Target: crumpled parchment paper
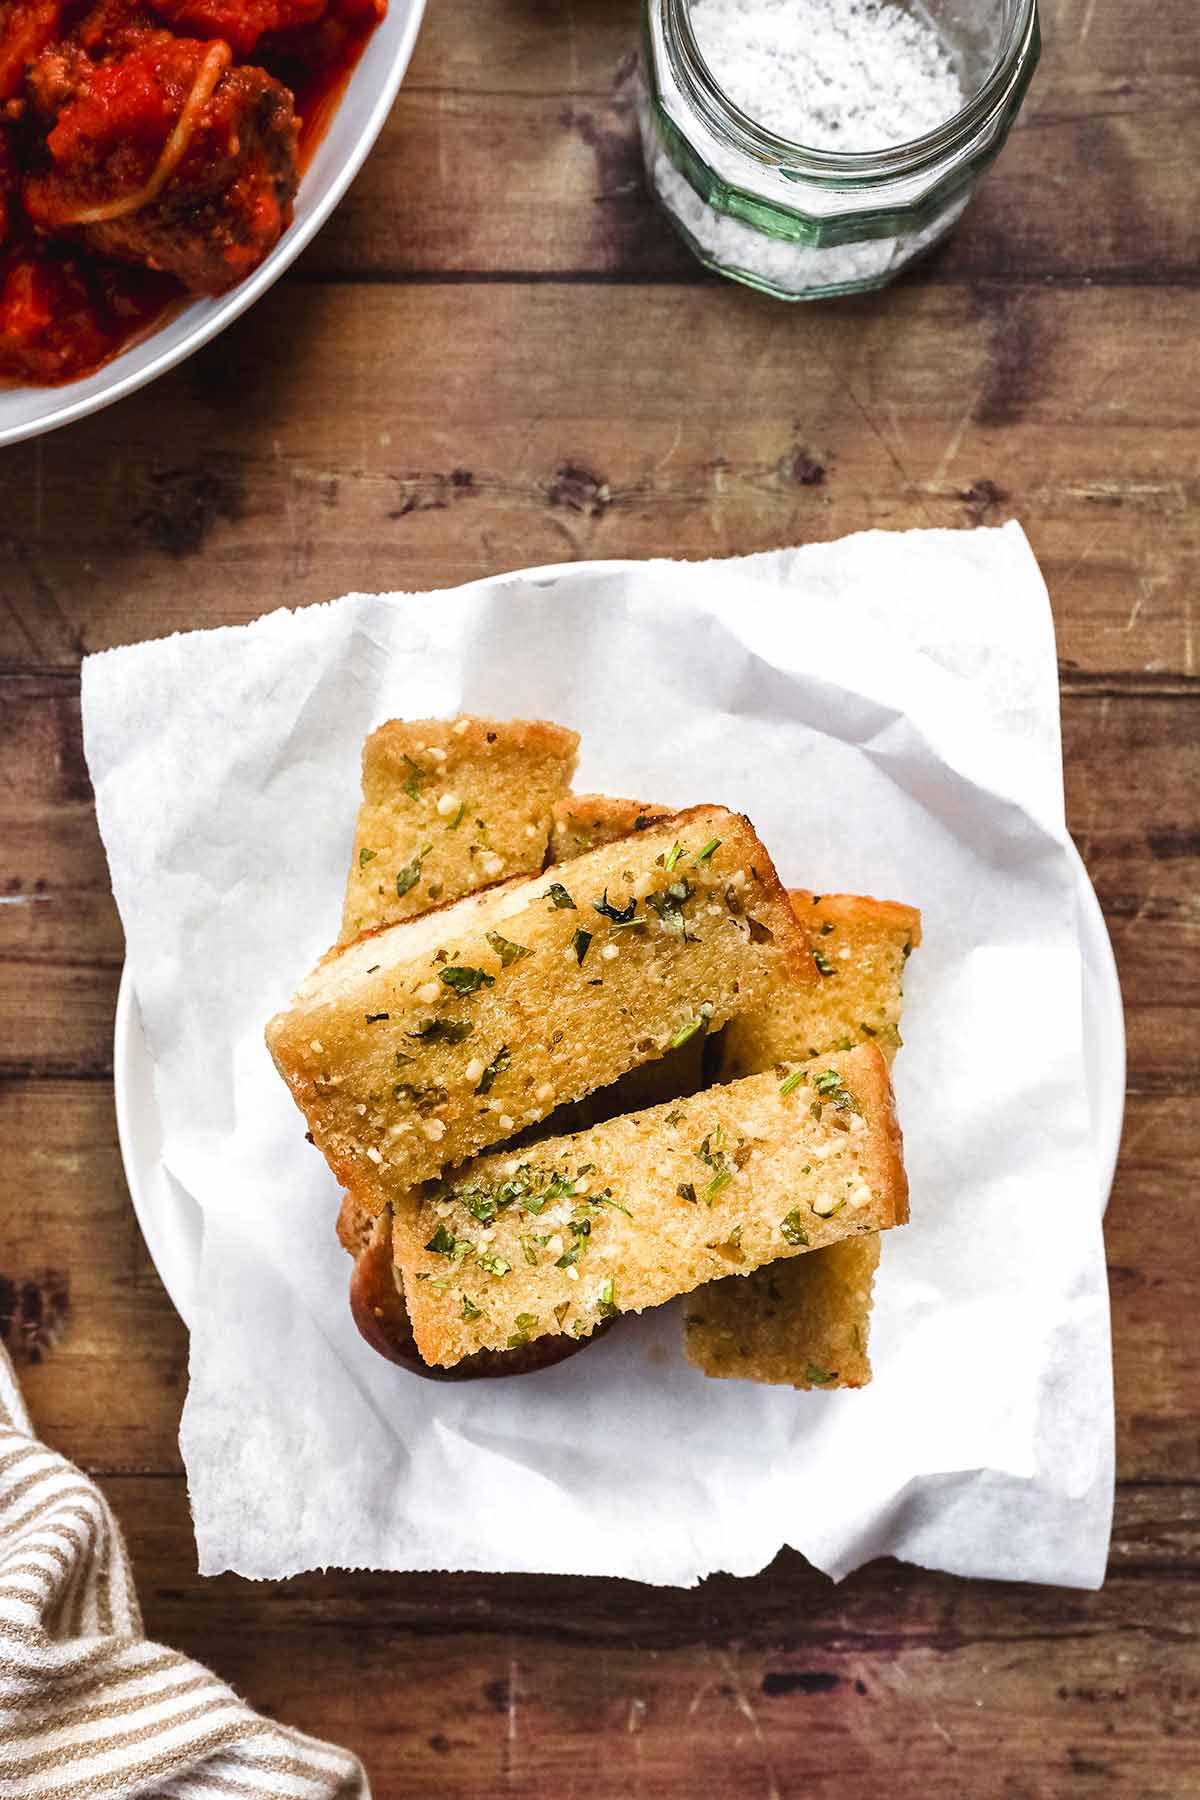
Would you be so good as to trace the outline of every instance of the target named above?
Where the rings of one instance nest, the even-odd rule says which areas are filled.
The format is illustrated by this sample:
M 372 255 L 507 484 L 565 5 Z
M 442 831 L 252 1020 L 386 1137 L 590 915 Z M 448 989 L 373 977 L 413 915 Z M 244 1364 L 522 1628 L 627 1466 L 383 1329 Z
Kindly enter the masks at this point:
M 1083 1057 L 1075 875 L 1064 827 L 1055 648 L 1047 594 L 1022 532 L 884 532 L 725 564 L 646 563 L 418 595 L 362 596 L 91 656 L 82 674 L 87 755 L 155 1078 L 166 1165 L 204 1214 L 183 1435 L 201 1569 L 273 1578 L 317 1566 L 593 1573 L 688 1585 L 711 1571 L 754 1572 L 790 1543 L 835 1577 L 882 1553 L 959 1573 L 1095 1586 L 1102 1579 L 1111 1517 L 1113 1433 L 1107 1293 Z M 336 934 L 365 734 L 385 718 L 459 712 L 555 718 L 583 734 L 578 787 L 686 805 L 715 800 L 750 813 L 789 884 L 899 898 L 922 907 L 925 943 L 909 964 L 905 1040 L 895 1075 L 912 1189 L 912 1224 L 885 1239 L 872 1336 L 875 1382 L 863 1392 L 806 1394 L 705 1378 L 683 1360 L 679 1304 L 630 1320 L 583 1356 L 533 1378 L 449 1386 L 416 1379 L 378 1359 L 357 1337 L 345 1301 L 349 1264 L 333 1238 L 338 1193 L 265 1051 L 262 1026 Z

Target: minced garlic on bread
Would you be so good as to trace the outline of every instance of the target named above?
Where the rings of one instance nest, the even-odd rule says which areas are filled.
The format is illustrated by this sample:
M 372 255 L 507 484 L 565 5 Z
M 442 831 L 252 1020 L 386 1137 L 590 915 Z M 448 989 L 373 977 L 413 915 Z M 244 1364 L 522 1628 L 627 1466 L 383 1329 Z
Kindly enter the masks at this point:
M 555 804 L 566 794 L 577 762 L 578 734 L 546 721 L 499 721 L 463 716 L 453 720 L 389 721 L 367 737 L 362 756 L 362 794 L 339 942 L 350 942 L 363 931 L 413 916 L 503 878 L 539 871 L 545 862 Z
M 373 932 L 328 954 L 301 986 L 292 1007 L 271 1020 L 265 1036 L 276 1063 L 336 1177 L 374 1212 L 443 1169 L 542 1119 L 555 1105 L 575 1100 L 764 1000 L 769 993 L 815 979 L 799 927 L 769 857 L 748 820 L 719 807 L 702 806 L 576 859 L 568 868 L 482 890 L 453 904 Z
M 912 949 L 920 944 L 921 922 L 919 910 L 899 903 L 843 894 L 818 896 L 803 890 L 793 890 L 790 896 L 797 918 L 805 933 L 819 977 L 799 998 L 782 994 L 764 1005 L 743 1011 L 722 1038 L 719 1078 L 731 1079 L 769 1067 L 776 1060 L 807 1059 L 869 1039 L 877 1042 L 890 1066 L 900 1042 L 903 968 Z
M 877 1233 L 828 1245 L 813 1254 L 761 1268 L 743 1282 L 731 1277 L 709 1284 L 696 1293 L 685 1317 L 688 1358 L 708 1375 L 802 1388 L 861 1388 L 872 1378 L 867 1349 L 867 1329 L 880 1244 Z
M 482 1348 L 507 1348 L 550 1334 L 587 1335 L 612 1314 L 652 1307 L 733 1271 L 748 1271 L 857 1234 L 889 1228 L 907 1218 L 907 1189 L 887 1067 L 875 1046 L 867 1045 L 801 1069 L 749 1078 L 529 1148 L 481 1156 L 428 1186 L 413 1203 L 396 1209 L 392 1239 L 417 1344 L 426 1361 L 448 1367 Z
M 876 1252 L 862 1242 L 822 1252 L 778 1270 L 763 1270 L 747 1280 L 716 1283 L 687 1317 L 685 1344 L 688 1358 L 707 1374 L 792 1386 L 862 1386 L 871 1378 L 867 1349 Z M 900 1042 L 903 973 L 910 950 L 920 943 L 920 913 L 914 908 L 865 896 L 824 895 L 797 890 L 789 896 L 812 947 L 821 982 L 734 1019 L 720 1038 L 720 1071 L 725 1080 L 766 1069 L 781 1060 L 815 1054 L 868 1039 L 876 1043 L 890 1066 Z M 812 1370 L 824 1372 L 826 1381 L 812 1379 Z
M 556 864 L 563 863 L 591 850 L 658 823 L 670 815 L 670 809 L 602 795 L 572 795 L 556 801 L 549 846 L 549 861 Z

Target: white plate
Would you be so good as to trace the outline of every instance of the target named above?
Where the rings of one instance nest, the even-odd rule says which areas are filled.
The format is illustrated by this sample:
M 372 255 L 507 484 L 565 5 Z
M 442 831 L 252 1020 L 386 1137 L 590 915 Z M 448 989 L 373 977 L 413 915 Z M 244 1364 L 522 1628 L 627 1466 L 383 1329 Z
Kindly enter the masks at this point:
M 88 415 L 129 394 L 170 369 L 214 337 L 258 299 L 299 255 L 342 197 L 381 130 L 408 66 L 427 0 L 390 0 L 389 12 L 371 36 L 301 182 L 293 223 L 257 270 L 224 297 L 194 301 L 145 340 L 127 349 L 89 377 L 52 388 L 0 387 L 0 446 L 36 436 Z
M 161 1158 L 162 1133 L 153 1080 L 153 1067 L 127 963 L 121 979 L 116 1012 L 114 1042 L 115 1102 L 119 1140 L 128 1185 L 140 1226 L 162 1281 L 184 1321 L 189 1322 L 199 1265 L 201 1238 L 201 1210 L 164 1167 Z M 1101 909 L 1081 858 L 1072 845 L 1082 961 L 1083 1042 L 1097 1180 L 1097 1210 L 1103 1212 L 1113 1180 L 1122 1129 L 1125 1088 L 1125 1031 L 1117 970 Z M 580 562 L 518 572 L 511 579 L 558 581 L 632 565 Z

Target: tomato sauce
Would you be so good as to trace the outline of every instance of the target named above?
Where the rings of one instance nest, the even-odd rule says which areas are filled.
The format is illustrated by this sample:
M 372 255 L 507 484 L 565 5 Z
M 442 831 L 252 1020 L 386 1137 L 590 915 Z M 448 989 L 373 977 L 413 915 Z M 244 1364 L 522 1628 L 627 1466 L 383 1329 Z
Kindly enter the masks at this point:
M 0 385 L 49 386 L 79 379 L 155 329 L 192 297 L 226 292 L 260 264 L 291 221 L 293 196 L 387 0 L 101 0 L 87 8 L 51 0 L 0 0 Z

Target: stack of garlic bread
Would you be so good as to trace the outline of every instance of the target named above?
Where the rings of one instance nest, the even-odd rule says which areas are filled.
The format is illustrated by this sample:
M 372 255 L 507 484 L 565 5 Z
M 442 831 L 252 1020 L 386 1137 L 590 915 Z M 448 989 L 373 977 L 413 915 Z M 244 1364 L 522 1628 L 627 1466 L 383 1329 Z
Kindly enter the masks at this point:
M 353 1310 L 365 1337 L 395 1359 L 437 1374 L 519 1373 L 560 1359 L 620 1317 L 688 1294 L 687 1353 L 706 1373 L 806 1386 L 858 1386 L 869 1377 L 867 1326 L 880 1233 L 907 1219 L 907 1188 L 888 1070 L 899 1038 L 900 970 L 920 931 L 912 908 L 784 890 L 767 850 L 746 818 L 714 804 L 684 810 L 568 791 L 579 740 L 547 722 L 463 720 L 386 723 L 364 746 L 362 796 L 340 939 L 267 1028 L 268 1047 L 345 1194 L 337 1232 L 357 1261 Z

